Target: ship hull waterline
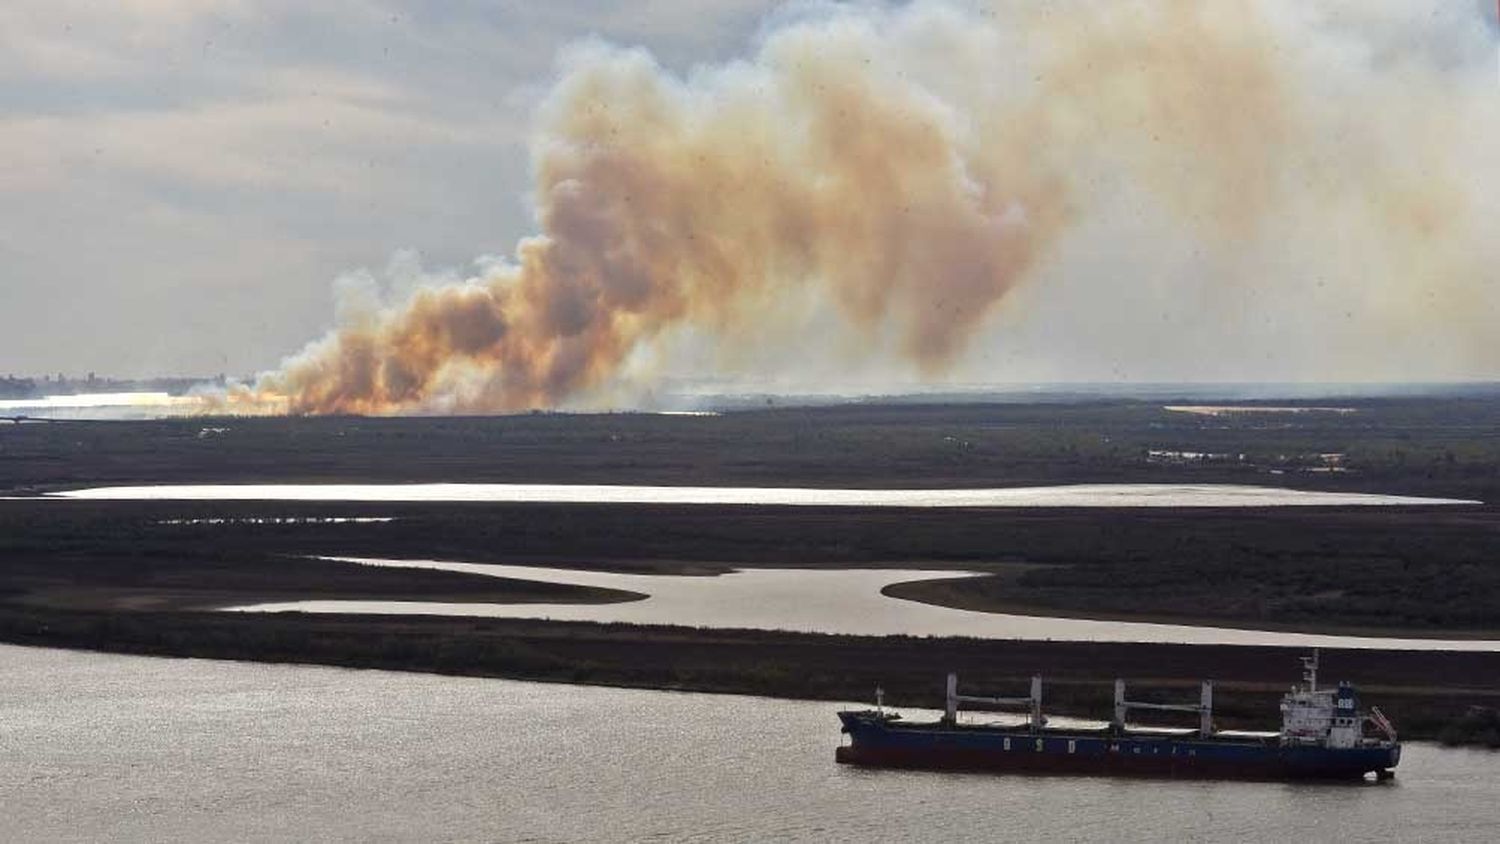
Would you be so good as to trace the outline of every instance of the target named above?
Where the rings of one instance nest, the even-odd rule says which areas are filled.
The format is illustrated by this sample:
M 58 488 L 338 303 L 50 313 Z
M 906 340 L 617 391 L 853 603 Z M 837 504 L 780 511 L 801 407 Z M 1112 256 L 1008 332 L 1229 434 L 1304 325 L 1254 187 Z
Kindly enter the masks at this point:
M 1399 748 L 1378 747 L 1334 749 L 1208 739 L 1124 737 L 1061 733 L 1036 734 L 1023 731 L 888 728 L 864 722 L 849 730 L 853 743 L 836 749 L 838 763 L 883 768 L 1027 774 L 1046 774 L 1170 778 L 1258 780 L 1359 780 L 1374 772 L 1379 780 L 1388 778 L 1399 759 Z

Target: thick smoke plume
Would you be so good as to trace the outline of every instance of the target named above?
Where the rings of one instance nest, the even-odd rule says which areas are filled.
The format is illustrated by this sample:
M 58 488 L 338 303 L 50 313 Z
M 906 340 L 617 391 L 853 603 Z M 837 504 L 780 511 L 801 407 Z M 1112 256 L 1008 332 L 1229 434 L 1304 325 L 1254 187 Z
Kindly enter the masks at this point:
M 800 332 L 835 330 L 861 352 L 910 361 L 918 373 L 938 373 L 960 358 L 1012 291 L 1070 253 L 1108 252 L 1112 245 L 1078 234 L 1106 213 L 1165 221 L 1161 238 L 1194 244 L 1221 283 L 1255 283 L 1281 248 L 1316 253 L 1319 278 L 1363 279 L 1381 287 L 1359 306 L 1397 336 L 1413 300 L 1440 288 L 1447 308 L 1494 308 L 1494 271 L 1484 257 L 1469 179 L 1496 185 L 1495 172 L 1459 173 L 1454 163 L 1493 157 L 1494 111 L 1471 88 L 1469 59 L 1450 42 L 1413 56 L 1380 41 L 1403 20 L 1346 4 L 1159 2 L 964 5 L 926 1 L 895 9 L 798 7 L 770 19 L 749 59 L 675 77 L 644 52 L 591 43 L 572 50 L 538 117 L 532 153 L 538 233 L 473 279 L 425 285 L 394 306 L 349 310 L 338 328 L 262 379 L 244 399 L 283 401 L 290 412 L 499 411 L 558 405 L 605 388 L 628 366 L 684 333 L 711 338 L 715 356 L 770 338 L 796 346 Z M 1099 284 L 1142 284 L 1123 276 Z

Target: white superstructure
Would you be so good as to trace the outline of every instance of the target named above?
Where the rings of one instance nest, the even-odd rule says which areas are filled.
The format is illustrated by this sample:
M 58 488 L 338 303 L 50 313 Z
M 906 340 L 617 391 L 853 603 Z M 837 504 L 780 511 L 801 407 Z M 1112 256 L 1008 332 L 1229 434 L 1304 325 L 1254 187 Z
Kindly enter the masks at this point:
M 1303 657 L 1305 685 L 1295 687 L 1280 701 L 1283 720 L 1280 736 L 1283 744 L 1308 745 L 1332 748 L 1351 748 L 1359 746 L 1374 746 L 1396 741 L 1396 736 L 1387 719 L 1376 708 L 1367 713 L 1359 710 L 1355 690 L 1348 682 L 1341 682 L 1337 687 L 1320 689 L 1317 683 L 1318 653 L 1315 649 L 1310 657 Z M 1364 738 L 1364 725 L 1368 721 L 1386 734 L 1386 739 Z

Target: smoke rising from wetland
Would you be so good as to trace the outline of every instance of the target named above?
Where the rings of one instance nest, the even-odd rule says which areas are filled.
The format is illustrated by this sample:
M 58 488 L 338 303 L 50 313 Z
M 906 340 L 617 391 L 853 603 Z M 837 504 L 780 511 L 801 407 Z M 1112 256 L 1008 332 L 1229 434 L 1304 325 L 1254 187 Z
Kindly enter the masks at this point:
M 674 76 L 645 52 L 589 42 L 571 49 L 537 117 L 532 156 L 537 233 L 473 277 L 420 284 L 404 301 L 346 306 L 338 327 L 239 395 L 240 401 L 275 401 L 294 413 L 501 411 L 587 402 L 626 378 L 646 378 L 687 353 L 698 374 L 732 370 L 736 358 L 765 343 L 821 359 L 836 351 L 938 377 L 961 364 L 979 339 L 1027 316 L 1002 313 L 1018 288 L 1043 285 L 1082 260 L 1104 260 L 1121 249 L 1112 220 L 1171 244 L 1192 244 L 1196 331 L 1222 332 L 1231 344 L 1248 311 L 1275 323 L 1261 332 L 1291 355 L 1318 356 L 1345 378 L 1383 350 L 1416 348 L 1440 371 L 1494 375 L 1500 355 L 1489 333 L 1500 302 L 1499 251 L 1481 221 L 1495 219 L 1500 133 L 1488 32 L 1473 12 L 1480 62 L 1467 53 L 1392 49 L 1404 21 L 1377 4 L 1353 13 L 1331 4 L 1144 1 L 1110 5 L 919 2 L 899 9 L 798 7 L 770 19 L 749 58 Z M 1140 272 L 1087 278 L 1081 288 L 1131 286 L 1145 302 L 1170 296 L 1149 261 Z M 1061 355 L 1074 342 L 1066 316 L 1047 328 Z

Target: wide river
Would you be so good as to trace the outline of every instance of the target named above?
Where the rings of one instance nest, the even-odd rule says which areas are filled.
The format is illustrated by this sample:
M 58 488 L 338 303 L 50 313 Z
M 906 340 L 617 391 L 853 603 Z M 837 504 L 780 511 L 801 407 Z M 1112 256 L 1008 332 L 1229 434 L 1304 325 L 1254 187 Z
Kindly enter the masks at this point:
M 972 576 L 966 572 L 877 569 L 745 569 L 715 576 L 638 575 L 568 569 L 421 560 L 389 560 L 338 558 L 350 563 L 397 568 L 424 568 L 622 590 L 646 594 L 646 600 L 607 604 L 513 604 L 322 600 L 256 604 L 230 608 L 244 611 L 281 612 L 411 614 L 521 618 L 778 630 L 855 635 L 961 636 L 1002 639 L 1135 642 L 1480 651 L 1500 651 L 1500 641 L 1451 639 L 1361 637 L 1131 622 L 1089 620 L 966 611 L 884 596 L 880 590 L 889 585 L 908 581 Z
M 1407 744 L 1394 782 L 1347 785 L 1153 781 L 1060 777 L 1035 778 L 850 769 L 832 761 L 839 738 L 835 704 L 571 686 L 341 669 L 146 658 L 0 646 L 1 839 L 15 841 L 143 840 L 196 842 L 226 840 L 756 841 L 1075 840 L 1144 841 L 1493 841 L 1500 796 L 1500 753 Z
M 100 487 L 55 493 L 50 497 L 103 500 L 406 502 L 466 502 L 806 506 L 958 508 L 975 507 L 1218 507 L 1448 505 L 1478 502 L 1449 499 L 1361 493 L 1309 491 L 1274 487 L 1202 484 L 1092 484 L 976 489 L 851 489 L 605 485 L 439 483 L 435 484 L 393 484 L 163 485 Z

